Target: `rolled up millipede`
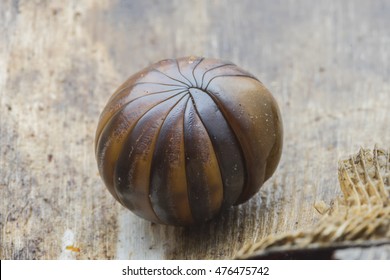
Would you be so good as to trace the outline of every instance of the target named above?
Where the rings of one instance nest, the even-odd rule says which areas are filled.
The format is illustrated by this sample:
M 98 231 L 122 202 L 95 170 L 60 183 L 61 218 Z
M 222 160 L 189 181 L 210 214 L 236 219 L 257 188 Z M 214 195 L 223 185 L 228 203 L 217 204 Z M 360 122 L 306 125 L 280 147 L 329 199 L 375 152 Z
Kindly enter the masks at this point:
M 199 57 L 185 57 L 160 61 L 133 75 L 112 95 L 101 115 L 96 133 L 95 148 L 99 172 L 110 193 L 123 205 L 139 216 L 156 223 L 179 225 L 187 225 L 204 222 L 216 216 L 222 209 L 245 202 L 254 195 L 268 178 L 274 173 L 281 155 L 283 134 L 281 116 L 275 99 L 256 77 L 229 62 Z

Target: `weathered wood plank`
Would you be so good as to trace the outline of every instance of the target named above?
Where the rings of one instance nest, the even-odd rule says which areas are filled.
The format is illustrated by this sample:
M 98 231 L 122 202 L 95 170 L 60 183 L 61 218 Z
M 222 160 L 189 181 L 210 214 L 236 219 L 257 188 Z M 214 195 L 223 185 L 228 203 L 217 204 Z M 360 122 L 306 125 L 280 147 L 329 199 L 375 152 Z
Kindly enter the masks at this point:
M 55 259 L 60 258 L 101 259 L 112 258 L 161 259 L 231 258 L 244 243 L 256 241 L 267 235 L 312 225 L 318 218 L 312 204 L 318 200 L 329 201 L 339 193 L 337 182 L 337 159 L 354 152 L 361 146 L 371 147 L 376 143 L 387 147 L 390 139 L 388 132 L 390 99 L 390 31 L 390 3 L 384 0 L 364 1 L 221 1 L 70 1 L 66 6 L 60 1 L 5 1 L 0 2 L 0 136 L 0 258 L 5 259 Z M 231 209 L 212 222 L 196 228 L 176 228 L 151 224 L 138 218 L 121 207 L 109 194 L 98 176 L 93 147 L 94 135 L 99 114 L 109 96 L 129 75 L 153 62 L 164 58 L 185 56 L 190 54 L 217 57 L 230 60 L 258 76 L 274 94 L 280 105 L 284 120 L 285 134 L 284 152 L 277 172 L 264 186 L 258 195 L 245 204 Z M 65 249 L 68 245 L 80 248 L 80 253 Z

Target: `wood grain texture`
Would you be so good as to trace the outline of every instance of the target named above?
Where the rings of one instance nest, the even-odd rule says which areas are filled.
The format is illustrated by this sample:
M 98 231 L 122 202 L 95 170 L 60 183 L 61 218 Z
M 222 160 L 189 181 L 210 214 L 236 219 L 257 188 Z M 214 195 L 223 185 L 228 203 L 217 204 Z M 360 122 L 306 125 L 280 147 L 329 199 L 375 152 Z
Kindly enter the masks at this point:
M 372 148 L 375 143 L 387 148 L 389 143 L 390 71 L 390 2 L 385 0 L 312 1 L 308 0 L 292 1 L 150 1 L 68 1 L 66 5 L 59 1 L 0 1 L 0 148 L 0 259 L 50 259 L 67 258 L 90 259 L 229 259 L 245 244 L 273 234 L 310 226 L 319 218 L 313 206 L 317 200 L 329 201 L 340 193 L 337 181 L 337 159 L 357 151 L 360 146 Z M 99 115 L 110 95 L 128 76 L 160 59 L 196 55 L 230 60 L 257 76 L 275 96 L 282 112 L 285 134 L 283 155 L 276 173 L 249 202 L 229 210 L 213 221 L 196 228 L 179 228 L 157 225 L 140 219 L 119 205 L 108 192 L 98 174 L 94 153 L 94 136 Z M 78 248 L 80 252 L 69 250 L 71 245 Z

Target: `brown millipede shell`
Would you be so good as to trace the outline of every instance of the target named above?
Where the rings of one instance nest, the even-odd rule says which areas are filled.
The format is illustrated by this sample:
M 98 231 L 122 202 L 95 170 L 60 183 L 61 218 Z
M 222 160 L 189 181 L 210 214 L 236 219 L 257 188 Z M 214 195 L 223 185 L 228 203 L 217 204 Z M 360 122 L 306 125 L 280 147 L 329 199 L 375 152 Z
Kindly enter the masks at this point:
M 187 225 L 207 221 L 219 213 L 221 209 L 244 202 L 253 196 L 267 179 L 274 173 L 280 159 L 282 148 L 282 122 L 277 103 L 270 93 L 256 77 L 227 61 L 197 57 L 186 57 L 160 61 L 130 77 L 111 97 L 101 115 L 96 134 L 95 147 L 99 171 L 110 193 L 123 205 L 139 216 L 157 223 L 179 225 Z

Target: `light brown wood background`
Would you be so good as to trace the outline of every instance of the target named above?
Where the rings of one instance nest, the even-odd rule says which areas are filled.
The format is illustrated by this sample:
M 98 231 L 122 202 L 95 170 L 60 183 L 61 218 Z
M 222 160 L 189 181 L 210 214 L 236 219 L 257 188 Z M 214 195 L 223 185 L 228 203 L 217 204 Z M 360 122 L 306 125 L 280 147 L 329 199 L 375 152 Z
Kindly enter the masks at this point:
M 231 258 L 246 243 L 258 240 L 268 235 L 311 226 L 319 217 L 312 205 L 319 200 L 329 201 L 340 193 L 337 181 L 337 159 L 357 151 L 360 146 L 371 147 L 376 143 L 387 148 L 390 142 L 390 1 L 371 0 L 223 1 L 153 1 L 149 0 L 137 1 L 53 1 L 1 0 L 0 6 L 0 259 L 51 259 L 66 258 L 89 259 L 211 259 Z M 119 205 L 109 194 L 98 175 L 93 149 L 94 135 L 99 114 L 111 94 L 131 74 L 161 59 L 188 55 L 215 57 L 230 60 L 259 77 L 275 96 L 280 106 L 284 121 L 285 137 L 284 152 L 277 172 L 247 204 L 232 208 L 210 223 L 194 228 L 179 228 L 157 225 L 140 219 Z M 81 250 L 75 253 L 65 248 L 71 245 Z

